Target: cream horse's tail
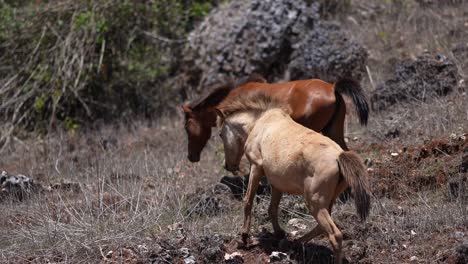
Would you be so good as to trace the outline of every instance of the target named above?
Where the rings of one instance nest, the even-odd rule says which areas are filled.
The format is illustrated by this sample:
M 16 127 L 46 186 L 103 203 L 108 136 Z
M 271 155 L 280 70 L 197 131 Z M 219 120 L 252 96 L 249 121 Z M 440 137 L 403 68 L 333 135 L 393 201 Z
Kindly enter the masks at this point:
M 362 220 L 365 220 L 369 213 L 371 205 L 370 200 L 371 194 L 368 181 L 368 176 L 367 171 L 361 159 L 355 152 L 349 151 L 344 151 L 339 155 L 338 160 L 340 171 L 348 185 L 351 187 L 355 202 L 356 209 L 358 214 Z

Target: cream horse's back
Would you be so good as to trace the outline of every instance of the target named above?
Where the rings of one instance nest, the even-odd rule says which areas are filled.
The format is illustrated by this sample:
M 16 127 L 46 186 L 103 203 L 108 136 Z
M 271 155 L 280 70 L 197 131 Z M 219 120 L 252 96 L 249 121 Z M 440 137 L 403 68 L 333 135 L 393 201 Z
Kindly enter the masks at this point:
M 334 142 L 328 138 L 322 135 L 304 127 L 293 121 L 289 116 L 279 109 L 275 109 L 266 112 L 258 119 L 247 140 L 246 145 L 246 155 L 250 162 L 257 165 L 261 165 L 270 183 L 283 193 L 287 193 L 295 195 L 304 195 L 304 184 L 306 180 L 318 181 L 319 176 L 326 172 L 334 172 L 338 180 L 339 170 L 336 158 L 343 150 Z
M 298 195 L 303 195 L 311 215 L 317 220 L 318 224 L 314 229 L 298 240 L 305 242 L 322 233 L 327 235 L 334 250 L 335 258 L 335 263 L 341 263 L 342 241 L 342 233 L 335 225 L 330 215 L 333 203 L 338 196 L 349 184 L 352 188 L 356 206 L 359 216 L 364 220 L 370 211 L 370 193 L 367 181 L 367 174 L 364 164 L 356 153 L 349 151 L 343 151 L 335 142 L 324 136 L 302 126 L 293 121 L 279 100 L 258 93 L 253 95 L 239 96 L 234 102 L 228 102 L 220 106 L 217 111 L 222 120 L 223 125 L 221 133 L 225 150 L 226 168 L 238 168 L 238 163 L 244 152 L 251 163 L 250 178 L 245 200 L 244 215 L 244 222 L 242 230 L 243 242 L 247 243 L 251 220 L 251 211 L 256 190 L 262 176 L 266 176 L 271 184 L 272 190 L 269 214 L 275 233 L 279 235 L 285 235 L 277 220 L 278 206 L 283 192 Z

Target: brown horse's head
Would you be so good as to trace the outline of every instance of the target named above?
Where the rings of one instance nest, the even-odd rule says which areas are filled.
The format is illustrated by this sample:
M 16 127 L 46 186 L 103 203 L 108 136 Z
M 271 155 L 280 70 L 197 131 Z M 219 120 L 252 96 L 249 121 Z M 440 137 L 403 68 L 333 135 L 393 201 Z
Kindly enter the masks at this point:
M 200 159 L 200 155 L 207 142 L 211 136 L 211 128 L 216 126 L 216 114 L 214 111 L 214 107 L 218 105 L 221 101 L 225 99 L 231 90 L 244 84 L 250 82 L 267 82 L 264 78 L 257 74 L 254 74 L 248 77 L 243 78 L 236 82 L 230 79 L 218 84 L 216 84 L 212 87 L 202 96 L 196 100 L 190 103 L 181 105 L 185 115 L 185 128 L 188 139 L 188 159 L 192 162 L 198 162 Z
M 211 128 L 215 122 L 216 115 L 212 112 L 208 111 L 194 111 L 189 105 L 185 104 L 182 107 L 185 114 L 185 122 L 184 126 L 187 134 L 188 140 L 188 159 L 192 162 L 198 162 L 200 159 L 200 155 L 207 142 L 211 136 Z

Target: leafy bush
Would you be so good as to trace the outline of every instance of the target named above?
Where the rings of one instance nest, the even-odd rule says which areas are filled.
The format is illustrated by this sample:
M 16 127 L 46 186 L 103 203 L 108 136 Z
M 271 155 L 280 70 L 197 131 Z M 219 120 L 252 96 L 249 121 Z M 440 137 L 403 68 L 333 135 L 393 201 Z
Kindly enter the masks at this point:
M 181 52 L 187 34 L 202 17 L 207 14 L 212 7 L 217 5 L 217 1 L 199 0 L 168 0 L 146 1 L 115 0 L 95 1 L 86 0 L 38 1 L 29 0 L 19 1 L 0 1 L 0 112 L 2 135 L 0 143 L 4 143 L 14 131 L 33 131 L 46 132 L 57 127 L 73 129 L 95 120 L 103 120 L 140 115 L 147 117 L 157 116 L 168 105 L 168 101 L 175 101 L 175 95 L 169 80 L 178 70 L 181 64 Z

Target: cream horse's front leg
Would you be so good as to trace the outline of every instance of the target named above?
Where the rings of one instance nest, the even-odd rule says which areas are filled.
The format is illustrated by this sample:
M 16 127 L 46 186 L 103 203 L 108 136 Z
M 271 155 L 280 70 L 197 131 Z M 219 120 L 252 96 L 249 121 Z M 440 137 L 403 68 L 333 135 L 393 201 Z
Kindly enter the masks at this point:
M 273 228 L 275 235 L 279 238 L 284 238 L 286 235 L 285 231 L 282 229 L 278 222 L 278 209 L 282 194 L 280 191 L 273 186 L 271 186 L 271 199 L 270 204 L 268 210 L 270 220 L 272 223 Z
M 247 241 L 248 239 L 251 221 L 251 214 L 253 203 L 257 189 L 259 185 L 260 180 L 263 175 L 263 171 L 261 167 L 257 165 L 252 164 L 250 172 L 249 181 L 246 195 L 244 199 L 244 220 L 243 227 L 241 233 L 242 239 L 244 244 L 247 245 Z

